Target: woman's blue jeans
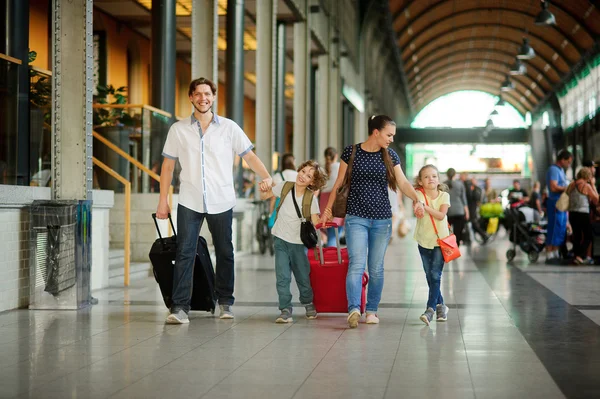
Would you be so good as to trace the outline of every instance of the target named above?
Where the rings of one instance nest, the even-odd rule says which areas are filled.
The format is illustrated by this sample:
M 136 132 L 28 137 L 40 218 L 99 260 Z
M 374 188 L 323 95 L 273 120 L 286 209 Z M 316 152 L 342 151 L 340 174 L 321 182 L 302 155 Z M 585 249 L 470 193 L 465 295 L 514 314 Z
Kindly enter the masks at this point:
M 369 278 L 366 309 L 369 312 L 377 312 L 384 284 L 384 257 L 392 232 L 391 219 L 367 219 L 347 214 L 345 222 L 346 236 L 349 258 L 349 267 L 346 282 L 346 288 L 348 303 L 348 311 L 360 310 L 361 306 L 362 281 L 365 268 L 368 264 Z
M 435 310 L 438 304 L 445 304 L 441 293 L 441 280 L 444 263 L 443 255 L 439 246 L 432 249 L 428 249 L 424 248 L 419 245 L 418 247 L 422 261 L 424 270 L 429 288 L 429 293 L 427 305 L 427 308 L 431 308 Z

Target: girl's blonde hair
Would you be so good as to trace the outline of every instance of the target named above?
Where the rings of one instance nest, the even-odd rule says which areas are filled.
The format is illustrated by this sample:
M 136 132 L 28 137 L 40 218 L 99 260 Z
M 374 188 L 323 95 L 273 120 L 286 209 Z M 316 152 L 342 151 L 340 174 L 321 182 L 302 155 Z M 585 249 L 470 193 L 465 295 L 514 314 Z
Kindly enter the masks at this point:
M 307 187 L 313 191 L 322 189 L 325 185 L 327 180 L 327 175 L 323 169 L 316 160 L 308 160 L 300 165 L 297 169 L 299 173 L 303 168 L 308 167 L 313 168 L 315 171 L 313 176 L 313 180 L 312 184 Z
M 585 168 L 580 169 L 576 176 L 576 178 L 577 180 L 582 179 L 588 181 L 592 178 L 592 174 L 589 168 L 583 167 Z
M 421 175 L 423 171 L 430 168 L 435 170 L 436 171 L 438 175 L 438 180 L 440 175 L 439 171 L 437 167 L 431 164 L 427 164 L 420 169 L 417 175 L 414 180 L 414 187 L 415 189 L 419 188 L 423 188 L 419 182 L 421 179 Z M 449 191 L 447 184 L 439 183 L 437 187 L 438 191 L 442 191 L 447 192 Z

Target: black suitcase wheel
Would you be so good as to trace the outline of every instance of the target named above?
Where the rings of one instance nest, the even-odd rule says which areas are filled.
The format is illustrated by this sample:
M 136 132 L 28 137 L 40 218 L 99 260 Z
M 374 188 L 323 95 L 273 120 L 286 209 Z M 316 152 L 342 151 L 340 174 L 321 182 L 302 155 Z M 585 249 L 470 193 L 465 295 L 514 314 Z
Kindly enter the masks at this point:
M 539 254 L 537 251 L 533 250 L 528 253 L 528 258 L 531 263 L 535 263 L 537 262 L 539 258 Z
M 507 249 L 506 255 L 507 259 L 509 262 L 513 260 L 514 259 L 516 255 L 516 251 L 513 249 L 509 249 L 508 251 Z

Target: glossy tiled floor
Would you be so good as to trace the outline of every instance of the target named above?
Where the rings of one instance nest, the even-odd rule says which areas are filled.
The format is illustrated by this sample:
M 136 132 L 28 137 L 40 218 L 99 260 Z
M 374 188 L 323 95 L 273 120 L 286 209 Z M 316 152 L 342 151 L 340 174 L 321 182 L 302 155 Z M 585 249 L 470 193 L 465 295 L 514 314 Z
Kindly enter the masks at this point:
M 498 241 L 486 247 L 476 247 L 445 269 L 442 290 L 450 310 L 448 322 L 425 327 L 418 318 L 424 309 L 427 290 L 415 242 L 409 238 L 392 242 L 386 258 L 386 280 L 380 312 L 381 325 L 360 324 L 357 330 L 347 330 L 344 315 L 322 315 L 315 321 L 306 321 L 299 307 L 293 325 L 274 325 L 277 309 L 272 257 L 247 256 L 237 260 L 235 321 L 223 321 L 206 313 L 192 313 L 189 326 L 164 326 L 165 311 L 153 279 L 138 282 L 128 289 L 115 288 L 94 293 L 101 304 L 80 312 L 18 311 L 0 313 L 0 398 L 268 398 L 525 398 L 600 397 L 600 267 L 530 266 L 521 253 L 511 267 L 504 259 L 507 242 Z

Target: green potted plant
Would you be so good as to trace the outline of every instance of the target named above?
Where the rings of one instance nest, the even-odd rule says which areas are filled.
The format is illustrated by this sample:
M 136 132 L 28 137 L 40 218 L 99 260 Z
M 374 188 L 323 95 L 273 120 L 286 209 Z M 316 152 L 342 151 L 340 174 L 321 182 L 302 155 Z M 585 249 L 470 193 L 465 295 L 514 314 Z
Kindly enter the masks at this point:
M 93 117 L 93 126 L 133 126 L 135 121 L 126 108 L 94 108 Z M 112 85 L 97 85 L 97 92 L 98 94 L 94 96 L 94 103 L 98 104 L 117 105 L 123 105 L 127 104 L 127 86 L 122 86 L 117 88 Z M 109 98 L 112 98 L 113 102 L 109 102 Z

